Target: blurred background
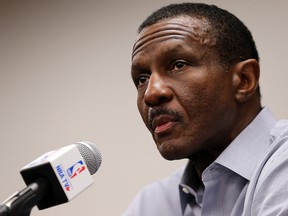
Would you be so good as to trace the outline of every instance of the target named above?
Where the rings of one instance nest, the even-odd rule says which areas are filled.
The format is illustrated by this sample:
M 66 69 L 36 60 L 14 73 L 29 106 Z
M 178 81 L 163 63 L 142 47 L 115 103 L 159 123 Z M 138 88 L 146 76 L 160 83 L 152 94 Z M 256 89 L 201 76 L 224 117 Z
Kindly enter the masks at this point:
M 85 140 L 95 143 L 103 153 L 103 164 L 93 177 L 95 184 L 69 203 L 41 211 L 34 207 L 31 215 L 37 216 L 76 215 L 95 215 L 116 216 L 123 212 L 137 192 L 145 185 L 168 175 L 186 163 L 186 161 L 166 161 L 158 153 L 150 135 L 144 126 L 136 107 L 136 90 L 130 78 L 130 70 L 131 50 L 136 37 L 136 28 L 152 12 L 160 7 L 178 1 L 158 0 L 148 0 L 144 1 L 134 0 L 93 0 L 24 0 L 0 0 L 0 163 L 0 203 L 17 190 L 23 189 L 25 185 L 19 173 L 21 168 L 47 151 Z M 197 1 L 217 5 L 230 11 L 243 20 L 253 33 L 261 59 L 261 78 L 262 102 L 272 109 L 277 118 L 288 118 L 287 86 L 286 57 L 288 32 L 287 28 L 288 12 L 288 1 L 248 0 L 239 1 L 223 0 Z

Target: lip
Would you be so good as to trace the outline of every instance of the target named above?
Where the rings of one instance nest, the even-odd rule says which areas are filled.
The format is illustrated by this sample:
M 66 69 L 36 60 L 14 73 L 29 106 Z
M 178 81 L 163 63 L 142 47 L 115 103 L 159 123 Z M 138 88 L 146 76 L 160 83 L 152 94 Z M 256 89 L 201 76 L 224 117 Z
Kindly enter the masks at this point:
M 172 117 L 168 116 L 162 116 L 155 118 L 153 121 L 152 128 L 154 132 L 154 133 L 158 134 L 166 132 L 173 127 L 176 123 L 176 122 Z

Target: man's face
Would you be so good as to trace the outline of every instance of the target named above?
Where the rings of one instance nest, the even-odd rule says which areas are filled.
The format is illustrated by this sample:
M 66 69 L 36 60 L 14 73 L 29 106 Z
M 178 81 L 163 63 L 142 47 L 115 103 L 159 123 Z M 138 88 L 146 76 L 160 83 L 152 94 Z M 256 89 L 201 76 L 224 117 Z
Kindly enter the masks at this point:
M 170 160 L 193 157 L 197 153 L 204 152 L 217 153 L 227 146 L 231 140 L 231 131 L 236 118 L 234 90 L 232 83 L 232 73 L 224 71 L 220 64 L 214 46 L 216 42 L 209 34 L 209 24 L 206 20 L 182 16 L 161 21 L 143 29 L 140 33 L 134 46 L 132 60 L 132 77 L 138 91 L 137 106 L 144 122 L 151 133 L 159 151 L 163 157 Z

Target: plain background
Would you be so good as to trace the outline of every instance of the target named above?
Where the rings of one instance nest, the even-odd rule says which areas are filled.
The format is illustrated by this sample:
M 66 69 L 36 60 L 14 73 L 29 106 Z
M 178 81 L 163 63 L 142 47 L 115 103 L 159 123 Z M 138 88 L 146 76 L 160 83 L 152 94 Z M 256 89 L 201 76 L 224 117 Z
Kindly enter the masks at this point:
M 26 164 L 48 151 L 80 141 L 87 140 L 96 144 L 103 153 L 103 163 L 99 170 L 93 177 L 95 184 L 69 203 L 41 211 L 34 207 L 31 215 L 37 216 L 78 215 L 96 215 L 107 216 L 120 215 L 138 191 L 145 185 L 168 175 L 186 163 L 186 161 L 167 161 L 162 158 L 156 149 L 151 137 L 141 120 L 136 107 L 136 90 L 130 78 L 130 68 L 131 50 L 136 37 L 136 30 L 139 24 L 152 12 L 160 7 L 178 1 L 158 0 L 148 0 L 142 1 L 128 0 L 120 1 L 78 0 L 24 0 L 0 0 L 0 112 L 0 203 L 15 191 L 26 187 L 18 171 Z M 277 118 L 288 118 L 287 87 L 287 54 L 288 46 L 287 39 L 288 1 L 248 0 L 236 1 L 226 0 L 200 2 L 213 3 L 230 11 L 243 20 L 253 33 L 261 59 L 261 77 L 262 103 L 272 109 Z

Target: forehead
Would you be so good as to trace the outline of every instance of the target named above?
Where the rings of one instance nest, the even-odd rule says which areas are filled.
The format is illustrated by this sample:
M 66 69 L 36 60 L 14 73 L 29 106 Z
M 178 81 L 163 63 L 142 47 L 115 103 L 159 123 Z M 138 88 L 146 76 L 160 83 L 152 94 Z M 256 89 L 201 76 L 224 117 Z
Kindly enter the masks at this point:
M 143 29 L 139 34 L 134 45 L 132 57 L 136 56 L 135 55 L 146 47 L 153 43 L 156 43 L 171 39 L 181 39 L 181 40 L 197 42 L 202 45 L 207 45 L 211 46 L 216 44 L 211 34 L 211 27 L 208 21 L 204 18 L 199 18 L 187 16 L 179 16 L 162 20 L 154 24 Z

